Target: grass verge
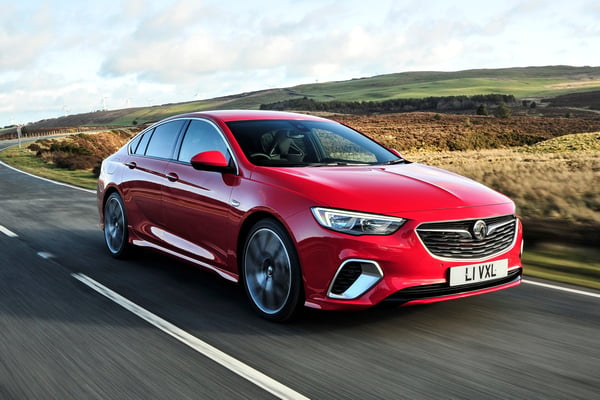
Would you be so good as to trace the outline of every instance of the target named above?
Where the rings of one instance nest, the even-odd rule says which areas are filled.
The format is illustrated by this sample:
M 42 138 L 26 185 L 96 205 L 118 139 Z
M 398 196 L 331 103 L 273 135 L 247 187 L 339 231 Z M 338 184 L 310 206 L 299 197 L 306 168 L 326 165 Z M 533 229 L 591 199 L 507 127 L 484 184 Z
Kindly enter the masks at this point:
M 24 146 L 20 148 L 16 145 L 8 148 L 0 152 L 0 160 L 4 161 L 5 163 L 23 171 L 34 174 L 38 176 L 73 185 L 88 189 L 96 189 L 97 183 L 97 179 L 93 174 L 92 169 L 82 170 L 76 170 L 72 171 L 59 168 L 54 165 L 46 163 L 45 161 L 37 157 Z
M 537 245 L 531 249 L 526 249 L 523 256 L 524 271 L 526 276 L 534 277 L 577 285 L 600 290 L 600 250 L 593 248 L 576 247 L 545 243 Z

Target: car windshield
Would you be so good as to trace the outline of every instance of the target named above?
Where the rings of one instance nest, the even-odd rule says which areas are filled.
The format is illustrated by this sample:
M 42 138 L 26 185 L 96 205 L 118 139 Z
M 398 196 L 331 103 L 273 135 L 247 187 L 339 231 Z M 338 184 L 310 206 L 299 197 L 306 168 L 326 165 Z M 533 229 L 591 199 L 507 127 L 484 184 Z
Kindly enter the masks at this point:
M 403 160 L 387 149 L 360 133 L 338 123 L 325 121 L 283 120 L 248 120 L 246 121 L 231 121 L 227 124 L 246 156 L 254 165 L 296 167 L 313 166 L 368 165 L 401 163 Z

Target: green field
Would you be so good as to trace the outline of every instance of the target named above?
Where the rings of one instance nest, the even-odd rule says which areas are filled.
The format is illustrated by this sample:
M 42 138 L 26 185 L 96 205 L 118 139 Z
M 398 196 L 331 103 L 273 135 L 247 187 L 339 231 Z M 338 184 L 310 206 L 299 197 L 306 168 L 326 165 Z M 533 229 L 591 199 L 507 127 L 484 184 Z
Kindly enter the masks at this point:
M 261 105 L 295 98 L 306 97 L 321 101 L 337 100 L 342 101 L 381 101 L 402 98 L 423 98 L 433 96 L 450 96 L 488 94 L 496 93 L 513 95 L 517 98 L 545 98 L 567 93 L 600 90 L 600 67 L 556 67 L 539 67 L 460 71 L 456 72 L 408 72 L 342 81 L 300 85 L 288 88 L 271 89 L 201 101 L 168 105 L 143 109 L 126 114 L 114 121 L 114 124 L 123 124 L 135 120 L 139 122 L 154 121 L 170 115 L 198 110 L 219 109 L 258 109 Z
M 389 74 L 341 81 L 305 84 L 286 88 L 274 88 L 204 100 L 126 109 L 95 112 L 62 117 L 33 124 L 31 128 L 39 128 L 73 126 L 131 126 L 134 122 L 139 124 L 156 121 L 169 116 L 187 112 L 215 109 L 257 109 L 264 104 L 305 97 L 319 101 L 381 101 L 404 98 L 416 98 L 488 94 L 499 94 L 512 95 L 519 99 L 541 99 L 564 94 L 600 90 L 600 67 L 547 66 L 540 67 L 468 70 L 453 72 L 408 72 Z

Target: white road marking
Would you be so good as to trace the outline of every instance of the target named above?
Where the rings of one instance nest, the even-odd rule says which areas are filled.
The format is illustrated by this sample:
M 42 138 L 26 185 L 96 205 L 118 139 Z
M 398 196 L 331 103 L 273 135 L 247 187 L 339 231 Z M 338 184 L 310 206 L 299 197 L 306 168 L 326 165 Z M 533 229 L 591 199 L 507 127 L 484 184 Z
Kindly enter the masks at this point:
M 19 236 L 18 235 L 7 228 L 1 225 L 0 226 L 0 232 L 9 237 L 15 238 Z
M 21 173 L 50 183 L 75 189 L 89 193 L 95 194 L 96 192 L 95 190 L 91 190 L 60 182 L 45 178 L 36 175 L 20 170 L 5 163 L 1 161 L 0 160 L 0 165 Z
M 544 287 L 567 292 L 572 293 L 588 296 L 598 298 L 600 298 L 600 294 L 581 290 L 573 289 L 555 285 L 533 281 L 523 279 L 522 281 L 525 283 Z
M 37 255 L 42 258 L 45 259 L 50 259 L 55 257 L 54 254 L 47 252 L 38 252 Z
M 293 390 L 253 368 L 232 357 L 218 349 L 192 335 L 141 307 L 115 292 L 83 274 L 79 273 L 72 273 L 73 277 L 97 292 L 108 298 L 122 307 L 196 351 L 200 353 L 233 372 L 281 399 L 308 399 L 308 398 Z

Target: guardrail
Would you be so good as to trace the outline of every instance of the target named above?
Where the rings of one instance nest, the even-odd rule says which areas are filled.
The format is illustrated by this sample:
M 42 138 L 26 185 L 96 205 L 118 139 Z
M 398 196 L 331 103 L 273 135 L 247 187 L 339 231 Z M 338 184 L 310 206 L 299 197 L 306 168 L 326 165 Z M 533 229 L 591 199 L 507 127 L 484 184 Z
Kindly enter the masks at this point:
M 50 136 L 70 134 L 81 133 L 92 131 L 115 129 L 110 127 L 104 127 L 97 127 L 55 128 L 47 128 L 27 130 L 23 128 L 20 136 L 21 139 L 32 138 L 38 138 Z M 0 133 L 0 140 L 13 140 L 18 139 L 18 135 L 16 127 L 14 131 L 9 131 L 5 133 Z

